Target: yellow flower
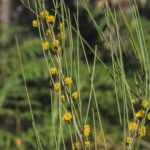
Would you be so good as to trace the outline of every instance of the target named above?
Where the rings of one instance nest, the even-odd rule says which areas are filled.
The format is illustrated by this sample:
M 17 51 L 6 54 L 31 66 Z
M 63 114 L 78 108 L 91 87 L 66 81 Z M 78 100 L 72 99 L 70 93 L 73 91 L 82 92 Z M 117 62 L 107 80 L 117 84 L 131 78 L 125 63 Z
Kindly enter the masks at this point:
M 61 84 L 58 82 L 54 84 L 54 90 L 57 91 L 61 88 Z
M 46 32 L 46 34 L 47 36 L 51 34 L 51 29 L 47 29 Z
M 66 77 L 65 80 L 65 84 L 67 85 L 71 85 L 73 81 L 71 77 Z
M 60 41 L 56 39 L 53 41 L 53 46 L 55 47 L 59 47 L 60 43 Z
M 141 105 L 144 109 L 148 107 L 149 104 L 147 100 L 146 101 L 145 99 L 141 101 Z
M 40 24 L 38 20 L 33 20 L 32 22 L 32 26 L 35 28 L 37 28 Z
M 140 118 L 144 117 L 145 111 L 143 110 L 141 110 L 136 113 L 135 114 L 135 118 Z
M 91 144 L 89 140 L 88 140 L 84 142 L 85 144 L 85 146 L 90 146 L 90 144 Z
M 133 140 L 134 139 L 130 137 L 126 137 L 125 142 L 127 145 L 131 144 L 131 143 Z
M 47 17 L 49 14 L 50 13 L 46 10 L 44 10 L 40 12 L 40 16 L 43 18 Z
M 83 132 L 84 136 L 89 136 L 90 134 L 90 126 L 88 125 L 84 125 L 84 127 Z
M 57 74 L 57 68 L 56 67 L 52 67 L 51 69 L 50 67 L 50 73 L 53 75 Z
M 147 119 L 150 120 L 150 113 L 147 114 Z
M 60 25 L 58 26 L 59 30 L 63 30 L 63 29 L 64 26 L 62 22 L 58 24 Z
M 66 102 L 66 100 L 65 95 L 61 95 L 61 98 L 62 102 Z
M 59 40 L 65 39 L 66 35 L 64 32 L 61 32 L 57 34 L 57 36 Z
M 131 103 L 134 104 L 136 103 L 136 99 L 131 99 Z
M 72 116 L 71 112 L 66 112 L 68 113 L 65 113 L 62 119 L 62 120 L 67 121 L 71 121 L 72 120 Z
M 72 93 L 72 97 L 73 99 L 77 99 L 79 95 L 77 91 L 76 91 Z
M 80 144 L 78 143 L 73 143 L 72 146 L 72 150 L 78 150 L 80 146 Z
M 46 18 L 47 22 L 52 24 L 53 22 L 54 24 L 55 18 L 53 15 L 50 15 L 46 16 Z
M 139 129 L 138 134 L 139 132 L 140 137 L 144 137 L 146 134 L 146 127 L 145 126 L 141 126 Z
M 43 42 L 42 45 L 42 46 L 44 50 L 48 50 L 49 48 L 49 42 L 45 41 L 47 42 Z
M 137 126 L 138 125 L 134 122 L 130 122 L 129 125 L 129 130 L 134 131 L 136 130 Z
M 57 52 L 57 54 L 61 54 L 62 50 L 61 46 L 60 48 L 59 46 L 56 50 Z

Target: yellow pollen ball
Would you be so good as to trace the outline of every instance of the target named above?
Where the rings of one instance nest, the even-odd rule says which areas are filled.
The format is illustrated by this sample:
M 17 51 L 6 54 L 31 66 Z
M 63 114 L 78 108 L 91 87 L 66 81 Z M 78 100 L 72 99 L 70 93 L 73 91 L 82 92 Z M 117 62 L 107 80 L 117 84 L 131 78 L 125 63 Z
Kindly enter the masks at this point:
M 134 122 L 130 122 L 129 125 L 129 130 L 134 131 L 136 130 L 137 126 L 138 125 Z
M 42 46 L 44 50 L 48 50 L 49 48 L 49 42 L 45 41 L 47 42 L 43 42 L 42 45 Z
M 85 137 L 86 135 L 86 137 L 90 135 L 90 126 L 88 125 L 84 125 L 83 133 Z
M 131 103 L 134 104 L 136 103 L 136 99 L 131 99 Z
M 130 137 L 126 137 L 125 142 L 127 145 L 131 144 L 131 143 L 133 140 L 134 139 Z
M 66 38 L 66 34 L 63 32 L 61 32 L 57 34 L 58 39 L 61 40 L 62 40 Z
M 78 150 L 80 146 L 80 144 L 78 143 L 73 143 L 72 146 L 72 150 Z
M 51 69 L 50 67 L 50 73 L 53 75 L 57 74 L 57 68 L 56 67 L 52 67 Z
M 147 119 L 150 120 L 150 113 L 147 114 Z
M 145 111 L 143 110 L 141 110 L 136 113 L 135 114 L 135 118 L 140 118 L 144 117 Z
M 149 104 L 147 100 L 145 100 L 145 99 L 141 101 L 141 107 L 145 108 L 144 109 L 148 107 Z
M 66 100 L 65 95 L 61 95 L 61 98 L 62 102 L 66 102 Z
M 64 23 L 59 23 L 59 27 L 58 25 L 59 30 L 63 30 L 64 25 L 62 24 Z
M 60 48 L 59 46 L 56 50 L 57 52 L 57 54 L 61 54 L 62 50 L 61 46 Z
M 58 81 L 57 83 L 54 84 L 54 90 L 57 91 L 60 89 L 61 85 Z
M 67 85 L 71 85 L 73 81 L 71 77 L 66 77 L 65 80 L 65 84 Z
M 50 13 L 46 10 L 44 10 L 40 12 L 40 16 L 43 18 L 47 17 L 49 14 Z
M 35 28 L 37 28 L 40 24 L 38 20 L 33 20 L 32 22 L 32 26 Z
M 54 40 L 53 43 L 54 48 L 55 47 L 59 47 L 60 43 L 60 41 L 58 40 Z
M 52 24 L 53 22 L 54 24 L 55 18 L 53 15 L 50 15 L 46 16 L 46 18 L 47 22 Z
M 47 36 L 51 34 L 51 29 L 47 29 L 46 32 L 46 34 Z
M 72 120 L 72 116 L 71 112 L 66 112 L 68 113 L 65 113 L 62 119 L 62 120 L 67 121 L 67 122 Z
M 76 91 L 72 93 L 72 97 L 73 99 L 77 99 L 79 95 L 77 91 Z
M 139 129 L 138 134 L 139 132 L 140 137 L 144 137 L 146 134 L 146 127 L 145 126 L 141 126 Z

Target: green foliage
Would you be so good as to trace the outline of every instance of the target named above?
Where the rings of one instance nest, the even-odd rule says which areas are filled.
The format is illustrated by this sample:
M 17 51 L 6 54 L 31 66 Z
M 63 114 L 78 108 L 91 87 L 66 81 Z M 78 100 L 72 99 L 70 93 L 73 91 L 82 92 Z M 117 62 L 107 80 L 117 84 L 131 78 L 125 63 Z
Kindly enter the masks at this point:
M 9 49 L 7 53 L 2 53 L 2 57 L 0 62 L 1 66 L 3 86 L 1 88 L 1 105 L 2 109 L 0 114 L 3 119 L 5 117 L 4 121 L 9 119 L 13 120 L 12 124 L 6 123 L 7 128 L 16 128 L 16 133 L 12 132 L 8 132 L 13 141 L 15 133 L 23 141 L 24 145 L 30 145 L 24 143 L 29 142 L 35 146 L 34 132 L 32 131 L 31 116 L 29 110 L 24 84 L 22 77 L 22 74 L 20 66 L 19 59 L 16 49 L 16 45 L 13 48 Z M 48 88 L 48 83 L 47 83 L 49 76 L 46 66 L 45 68 L 45 63 L 41 49 L 40 42 L 38 39 L 29 39 L 24 42 L 20 45 L 22 52 L 22 60 L 23 60 L 26 79 L 27 84 L 28 88 L 29 86 L 30 96 L 32 100 L 33 113 L 39 125 L 43 126 L 43 121 L 46 117 L 49 121 L 48 112 L 47 110 L 44 114 L 40 109 L 46 106 L 47 101 L 49 101 L 49 90 L 45 87 L 46 83 Z M 48 132 L 44 129 L 43 127 L 44 132 Z M 32 136 L 29 134 L 32 133 Z M 29 141 L 29 137 L 31 138 Z
M 27 98 L 27 93 L 26 93 L 16 45 L 12 45 L 11 47 L 0 51 L 0 74 L 1 78 L 0 93 L 0 118 L 3 124 L 1 124 L 0 137 L 0 149 L 6 149 L 4 150 L 15 149 L 25 150 L 27 149 L 36 150 L 37 148 L 35 132 L 32 125 L 32 120 L 29 108 L 29 104 Z M 70 145 L 70 131 L 68 128 L 68 124 L 62 124 L 62 130 L 59 125 L 60 122 L 58 108 L 61 105 L 55 97 L 50 97 L 51 93 L 51 89 L 49 71 L 46 64 L 41 46 L 41 42 L 38 38 L 32 37 L 30 39 L 26 39 L 19 43 L 21 56 L 23 63 L 23 67 L 25 74 L 25 78 L 29 93 L 34 117 L 38 132 L 44 149 L 55 149 L 56 142 L 60 142 L 59 147 L 64 146 L 61 142 L 62 135 L 67 145 Z M 114 142 L 114 143 L 110 149 L 117 148 L 116 143 L 119 142 L 122 137 L 121 133 L 121 128 L 119 124 L 119 119 L 116 102 L 116 96 L 114 80 L 110 76 L 105 67 L 96 60 L 95 74 L 94 72 L 93 82 L 97 99 L 98 107 L 101 114 L 103 124 L 107 134 L 112 136 L 114 138 L 107 137 L 109 143 Z M 99 28 L 104 29 L 108 22 L 104 18 L 104 10 L 95 10 L 91 7 L 90 9 L 93 16 L 92 18 L 86 14 L 85 20 L 81 20 L 80 28 L 88 32 L 85 38 L 88 42 L 92 46 L 98 43 L 98 49 L 97 56 L 105 61 L 111 73 L 112 73 L 111 58 L 111 50 L 102 43 L 102 36 L 98 34 L 94 34 L 96 29 L 93 26 L 93 18 L 96 20 Z M 128 32 L 124 25 L 121 21 L 121 32 L 120 36 L 123 42 L 125 41 L 121 46 L 126 48 L 123 52 L 123 60 L 125 72 L 128 78 L 129 85 L 134 91 L 139 92 L 135 81 L 138 80 L 138 86 L 142 89 L 143 84 L 137 76 L 133 75 L 140 72 L 140 64 L 133 51 L 128 53 L 128 50 L 133 48 L 128 41 Z M 90 93 L 91 89 L 91 74 L 88 73 L 87 63 L 85 62 L 84 53 L 80 51 L 80 69 L 82 72 L 80 75 L 80 80 L 81 98 L 83 115 L 86 115 L 88 104 L 90 106 L 88 122 L 90 122 L 93 118 L 91 111 L 97 111 L 95 106 L 94 95 Z M 144 28 L 144 34 L 145 36 L 147 49 L 150 49 L 149 38 L 150 40 L 149 29 L 150 22 L 146 19 L 142 17 L 142 24 Z M 90 71 L 91 69 L 92 71 L 94 62 L 93 58 L 94 54 L 87 48 L 86 53 L 88 57 Z M 97 139 L 101 139 L 97 142 L 99 146 L 104 145 L 104 143 L 98 142 L 103 140 L 101 130 L 97 121 L 96 120 L 97 133 L 98 131 Z M 115 84 L 121 84 L 117 87 L 121 87 L 118 91 L 118 97 L 119 101 L 124 102 L 124 97 L 122 97 L 122 85 L 120 81 Z M 135 33 L 135 26 L 137 22 L 133 18 L 128 17 L 130 25 L 131 25 L 132 33 Z M 65 49 L 68 62 L 71 62 L 69 46 L 67 42 L 67 48 Z M 82 50 L 82 46 L 77 44 L 74 35 L 74 50 L 79 46 Z M 66 134 L 61 134 L 59 138 L 57 134 L 58 130 Z M 114 57 L 120 55 L 117 48 Z M 66 63 L 63 59 L 62 64 L 66 70 Z M 114 36 L 112 40 L 118 42 L 117 36 Z M 52 110 L 51 107 L 54 103 L 56 109 Z M 17 32 L 22 31 L 22 27 L 17 29 Z M 75 65 L 73 72 L 74 76 L 76 74 Z M 91 95 L 91 103 L 89 104 L 88 103 Z M 59 141 L 55 141 L 55 137 L 61 141 Z M 11 38 L 10 36 L 6 36 L 6 39 Z M 16 30 L 12 30 L 12 36 L 13 34 Z M 68 67 L 71 68 L 70 63 L 68 63 Z M 113 64 L 117 66 L 117 61 Z M 53 123 L 52 116 L 55 118 Z M 148 54 L 150 58 L 150 53 L 148 50 Z M 81 16 L 85 13 L 82 8 L 81 10 L 84 12 Z M 81 34 L 85 34 L 83 30 Z M 133 68 L 129 68 L 131 64 Z M 130 105 L 128 109 L 132 109 Z M 120 115 L 124 115 L 122 111 Z M 91 121 L 92 128 L 94 126 Z M 66 147 L 70 150 L 70 146 Z M 137 45 L 140 44 L 137 40 Z M 113 27 L 113 20 L 111 24 Z M 131 61 L 126 60 L 130 58 Z M 119 72 L 117 78 L 120 75 Z

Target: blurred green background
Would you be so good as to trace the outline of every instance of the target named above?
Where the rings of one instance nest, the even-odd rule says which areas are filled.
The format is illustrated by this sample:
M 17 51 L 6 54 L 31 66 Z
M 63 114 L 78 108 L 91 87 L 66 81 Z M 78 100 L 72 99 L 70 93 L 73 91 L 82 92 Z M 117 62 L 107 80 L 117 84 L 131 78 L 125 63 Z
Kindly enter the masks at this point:
M 28 149 L 33 150 L 37 149 L 36 141 L 32 126 L 32 120 L 30 114 L 23 80 L 15 40 L 15 34 L 17 34 L 21 51 L 27 84 L 31 100 L 35 118 L 44 149 L 54 149 L 54 139 L 51 133 L 52 128 L 48 127 L 51 122 L 50 96 L 49 75 L 45 63 L 38 34 L 36 30 L 32 28 L 31 23 L 35 16 L 24 6 L 23 6 L 19 0 L 1 0 L 0 3 L 0 123 L 0 150 L 26 150 Z M 101 114 L 107 141 L 109 149 L 120 149 L 121 145 L 120 137 L 122 137 L 122 131 L 119 122 L 116 102 L 115 97 L 114 85 L 112 80 L 105 69 L 98 63 L 96 66 L 94 80 L 99 107 Z M 111 62 L 110 51 L 105 44 L 99 37 L 96 30 L 93 25 L 92 21 L 83 8 L 80 4 L 79 11 L 79 18 L 81 34 L 92 47 L 96 44 L 98 44 L 98 56 L 109 66 Z M 137 0 L 145 36 L 148 52 L 150 54 L 150 11 L 150 0 Z M 107 37 L 108 31 L 104 14 L 104 8 L 105 0 L 88 0 L 89 6 L 97 22 Z M 80 66 L 83 72 L 81 75 L 81 83 L 82 99 L 85 109 L 87 106 L 87 100 L 89 99 L 90 83 L 90 77 L 86 73 L 86 64 L 84 58 L 84 53 L 81 56 L 81 61 L 82 65 Z M 130 17 L 130 11 L 129 6 L 126 0 L 108 0 L 109 4 L 112 9 L 116 8 L 118 15 L 117 1 L 125 13 Z M 125 55 L 124 59 L 131 58 L 125 64 L 125 69 L 128 70 L 129 78 L 132 70 L 129 66 L 132 64 L 132 66 L 135 70 L 138 69 L 138 64 L 134 61 L 134 57 L 129 52 L 128 57 Z M 72 0 L 70 1 L 66 1 L 66 5 L 71 9 L 72 20 L 75 26 L 73 19 L 76 12 L 76 0 Z M 98 136 L 97 141 L 99 149 L 103 149 L 102 134 L 98 128 L 97 130 Z M 91 69 L 93 64 L 93 55 L 87 47 L 86 51 Z M 66 129 L 65 137 L 66 143 L 70 143 L 70 137 Z M 47 0 L 46 1 L 46 5 L 49 10 L 52 8 L 52 4 Z M 121 34 L 126 38 L 123 26 L 121 26 Z M 31 6 L 33 6 L 35 2 L 31 1 Z M 134 24 L 134 19 L 130 21 Z

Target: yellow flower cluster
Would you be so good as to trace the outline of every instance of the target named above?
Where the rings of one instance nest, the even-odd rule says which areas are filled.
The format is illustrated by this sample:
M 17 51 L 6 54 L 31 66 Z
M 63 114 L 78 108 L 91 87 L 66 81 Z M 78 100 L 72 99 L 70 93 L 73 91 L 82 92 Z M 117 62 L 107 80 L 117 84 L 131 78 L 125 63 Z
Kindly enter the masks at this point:
M 53 24 L 55 20 L 55 17 L 53 15 L 49 14 L 50 13 L 46 10 L 42 10 L 40 13 L 40 15 L 42 18 L 46 18 L 46 21 L 51 24 Z
M 80 144 L 78 143 L 73 143 L 72 146 L 72 150 L 78 150 L 80 148 Z M 89 140 L 85 140 L 84 143 L 86 147 L 89 147 L 91 143 Z
M 48 23 L 53 24 L 55 21 L 55 17 L 54 16 L 49 14 L 50 13 L 46 10 L 42 10 L 40 13 L 40 17 L 43 18 L 45 18 Z M 32 26 L 35 28 L 39 27 L 40 24 L 38 20 L 33 20 L 32 22 Z M 63 28 L 63 24 L 60 23 L 59 28 L 62 29 Z M 48 34 L 49 35 L 51 33 L 50 30 L 47 30 L 46 36 Z
M 134 139 L 130 137 L 126 137 L 125 142 L 127 145 L 130 145 L 133 140 Z
M 68 113 L 65 113 L 62 119 L 63 120 L 68 122 L 72 120 L 72 116 L 71 112 L 66 112 Z
M 72 98 L 76 100 L 79 96 L 78 92 L 76 91 L 72 93 Z
M 33 20 L 32 22 L 32 26 L 35 28 L 39 27 L 40 24 L 38 20 Z
M 60 48 L 59 46 L 56 50 L 57 52 L 57 54 L 61 54 L 62 50 L 61 46 Z
M 136 103 L 136 99 L 131 99 L 131 103 L 134 104 Z
M 141 101 L 140 99 L 140 104 L 143 109 L 146 109 L 147 108 L 149 104 L 148 100 L 144 99 L 142 99 Z M 134 104 L 138 103 L 139 102 L 135 99 L 131 99 L 131 103 Z
M 129 130 L 134 131 L 137 129 L 137 123 L 133 122 L 130 122 L 129 125 Z
M 66 100 L 65 95 L 61 95 L 61 98 L 62 102 L 66 102 Z
M 47 36 L 51 34 L 51 29 L 47 29 L 46 32 L 46 34 Z
M 143 118 L 145 115 L 145 108 L 146 110 L 149 104 L 148 100 L 144 99 L 143 98 L 140 102 L 141 110 L 137 111 L 135 114 L 135 119 Z M 137 99 L 136 101 L 136 99 L 132 99 L 131 102 L 132 104 L 136 104 Z M 150 117 L 150 113 L 148 116 L 147 114 L 147 118 L 149 121 Z
M 136 118 L 140 118 L 144 117 L 145 113 L 145 111 L 143 110 L 139 110 L 139 111 L 135 113 L 135 118 L 138 119 Z
M 133 136 L 136 132 L 138 127 L 138 124 L 135 122 L 129 122 L 129 130 L 131 131 L 131 135 L 133 134 Z M 129 137 L 126 137 L 125 142 L 127 145 L 130 145 L 133 140 L 133 137 L 132 136 L 127 136 Z
M 61 88 L 61 84 L 58 82 L 54 84 L 54 90 L 57 91 Z
M 49 43 L 50 42 L 45 41 L 47 42 L 43 42 L 42 45 L 42 46 L 44 50 L 48 50 L 50 46 Z
M 61 32 L 57 34 L 58 39 L 61 40 L 65 39 L 66 38 L 66 34 L 65 33 L 61 31 Z
M 80 144 L 78 143 L 73 143 L 72 146 L 72 150 L 78 150 L 80 146 Z
M 71 85 L 73 81 L 71 77 L 66 77 L 65 80 L 65 84 L 67 85 Z
M 43 18 L 47 18 L 45 17 L 49 16 L 49 12 L 47 10 L 43 10 L 40 12 L 40 16 Z
M 90 126 L 87 124 L 88 125 L 84 125 L 83 133 L 85 137 L 89 136 L 90 134 Z
M 57 68 L 56 67 L 52 67 L 51 69 L 50 67 L 50 73 L 53 75 L 57 74 Z
M 147 119 L 150 120 L 150 113 L 147 114 Z
M 85 146 L 90 146 L 91 142 L 88 140 L 87 140 L 84 142 Z
M 131 99 L 131 103 L 133 104 L 137 104 L 139 105 L 141 109 L 137 111 L 134 115 L 134 117 L 135 121 L 133 122 L 129 122 L 129 130 L 131 131 L 130 134 L 131 135 L 126 138 L 126 144 L 129 144 L 127 145 L 131 144 L 131 143 L 134 139 L 135 138 L 140 136 L 141 137 L 147 136 L 146 135 L 146 127 L 143 125 L 142 120 L 146 118 L 146 116 L 149 121 L 150 119 L 150 113 L 146 114 L 146 109 L 147 109 L 149 105 L 149 101 L 145 99 L 140 100 L 139 98 L 139 100 L 133 99 Z
M 46 35 L 47 36 L 43 42 L 42 41 L 42 46 L 43 50 L 48 51 L 48 49 L 50 53 L 52 51 L 55 52 L 51 54 L 63 54 L 62 51 L 64 50 L 63 47 L 63 40 L 66 36 L 65 32 L 64 25 L 61 21 L 58 25 L 58 27 L 56 31 L 54 25 L 56 19 L 54 15 L 52 15 L 45 9 L 38 14 L 39 19 L 40 17 L 41 24 L 43 20 L 43 27 L 46 27 L 44 35 Z M 62 76 L 58 79 L 61 81 L 57 82 L 58 81 L 54 82 L 53 86 L 53 90 L 57 92 L 60 90 L 62 92 L 62 96 L 61 94 L 60 98 L 62 102 L 66 102 L 67 101 L 66 105 L 69 104 L 70 106 L 70 100 L 67 99 L 70 98 L 76 100 L 78 99 L 79 95 L 78 91 L 73 91 L 73 93 L 70 93 L 70 91 L 67 86 L 71 86 L 73 84 L 73 80 L 71 76 L 68 76 L 63 79 L 62 80 Z M 86 138 L 84 142 L 85 146 L 89 146 L 90 145 L 90 141 L 88 139 L 91 131 L 90 130 L 90 126 L 88 125 L 84 125 L 83 129 L 83 133 L 85 137 Z M 73 110 L 69 111 L 69 110 L 62 116 L 62 120 L 66 122 L 69 122 L 73 120 Z M 56 77 L 57 79 L 58 74 L 58 71 L 56 67 L 52 67 L 49 69 L 50 75 L 57 75 L 55 76 L 52 76 L 52 78 L 54 77 L 54 81 Z M 40 22 L 37 20 L 33 20 L 32 22 L 32 26 L 35 28 L 39 27 L 40 26 Z M 72 145 L 72 149 L 74 150 L 79 149 L 81 145 L 78 143 L 73 143 Z M 55 58 L 57 59 L 58 57 L 56 56 Z M 69 108 L 68 106 L 66 109 Z M 48 54 L 50 54 L 49 53 L 45 53 Z M 50 42 L 51 40 L 51 44 Z M 57 21 L 56 22 L 57 24 Z
M 144 110 L 145 109 L 148 107 L 149 103 L 147 100 L 143 99 L 141 102 L 141 108 L 142 106 Z
M 146 127 L 145 126 L 141 126 L 139 129 L 138 134 L 139 132 L 140 137 L 144 137 L 146 134 Z
M 56 33 L 55 37 L 58 39 L 53 39 L 52 44 L 52 45 L 55 49 L 56 54 L 62 54 L 61 42 L 60 42 L 65 36 L 65 35 L 62 30 L 64 29 L 64 25 L 61 21 L 58 26 L 59 31 L 60 32 Z M 46 20 L 48 23 L 53 24 L 55 21 L 55 16 L 50 14 L 46 9 L 42 10 L 40 13 L 40 17 Z M 45 30 L 46 37 L 47 36 L 48 36 L 52 34 L 52 33 L 55 34 L 54 30 L 53 30 L 53 26 L 51 26 L 52 28 L 49 28 Z M 50 47 L 50 43 L 46 41 L 47 42 L 43 42 L 42 45 L 42 46 L 44 50 L 48 50 Z M 40 22 L 37 20 L 33 20 L 32 22 L 32 26 L 35 28 L 39 27 L 40 26 Z
M 63 28 L 64 26 L 62 22 L 58 24 L 60 25 L 58 27 L 60 31 L 64 29 Z
M 48 23 L 53 24 L 55 20 L 55 17 L 53 15 L 50 15 L 46 16 L 46 19 Z
M 46 25 L 45 35 L 48 36 L 50 35 L 51 36 L 50 40 L 52 41 L 51 45 L 49 40 L 46 40 L 42 42 L 42 46 L 43 50 L 49 50 L 50 53 L 52 49 L 55 54 L 61 54 L 63 50 L 63 40 L 65 37 L 66 36 L 64 32 L 64 25 L 61 21 L 58 25 L 57 31 L 56 29 L 55 31 L 53 23 L 54 24 L 56 19 L 54 15 L 52 15 L 46 10 L 42 10 L 38 16 L 40 17 L 40 21 L 45 21 L 44 24 L 44 28 Z M 53 89 L 58 92 L 59 90 L 63 93 L 60 97 L 60 98 L 62 102 L 66 102 L 67 99 L 70 106 L 70 101 L 66 98 L 70 98 L 69 97 L 74 100 L 77 100 L 79 96 L 79 95 L 78 91 L 73 91 L 73 93 L 71 93 L 68 90 L 67 86 L 71 86 L 73 84 L 73 80 L 71 76 L 68 76 L 63 79 L 62 80 L 62 76 L 58 79 L 60 79 L 60 82 L 54 82 Z M 87 123 L 83 128 L 83 134 L 85 138 L 84 144 L 86 145 L 84 146 L 90 146 L 89 136 L 91 132 L 90 126 Z M 72 121 L 73 117 L 73 112 L 68 110 L 62 117 L 62 120 L 66 122 L 68 122 Z M 52 67 L 49 71 L 51 75 L 56 75 L 58 74 L 58 71 L 56 67 Z M 38 20 L 33 20 L 32 22 L 32 26 L 36 28 L 39 27 L 40 24 Z M 73 143 L 72 145 L 72 149 L 75 150 L 80 148 L 80 144 L 78 143 Z M 45 38 L 48 39 L 49 39 L 49 37 Z M 68 106 L 66 109 L 69 108 Z M 57 60 L 57 57 L 56 58 Z M 55 76 L 56 77 L 58 76 Z
M 53 46 L 56 48 L 58 48 L 60 44 L 60 41 L 56 39 L 53 41 Z
M 58 27 L 59 31 L 61 31 L 57 34 L 57 38 L 61 41 L 61 40 L 65 39 L 66 35 L 64 31 L 63 30 L 64 26 L 63 23 L 60 23 Z

